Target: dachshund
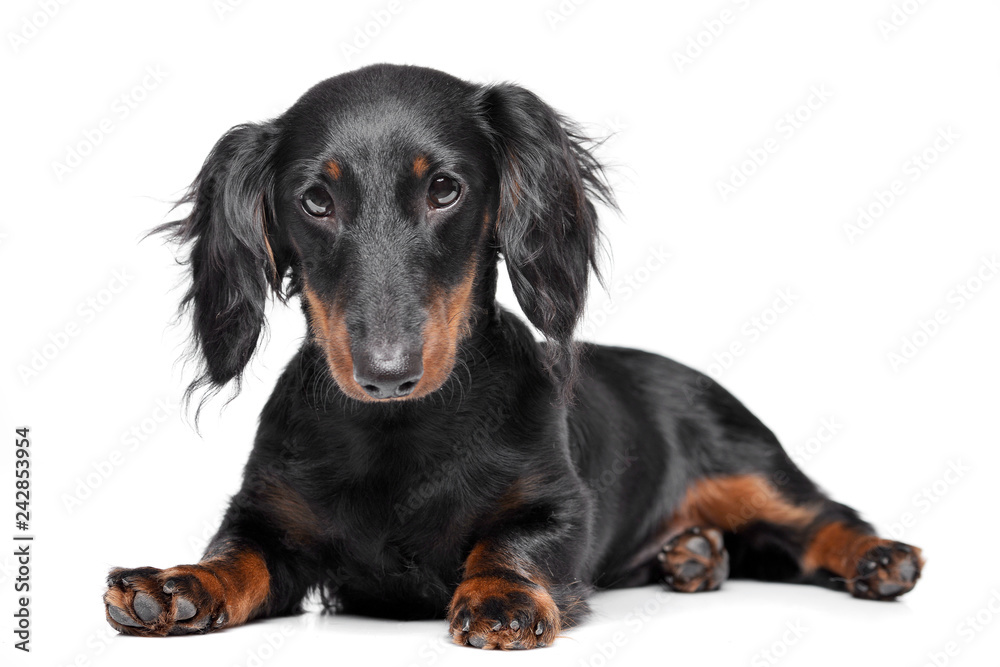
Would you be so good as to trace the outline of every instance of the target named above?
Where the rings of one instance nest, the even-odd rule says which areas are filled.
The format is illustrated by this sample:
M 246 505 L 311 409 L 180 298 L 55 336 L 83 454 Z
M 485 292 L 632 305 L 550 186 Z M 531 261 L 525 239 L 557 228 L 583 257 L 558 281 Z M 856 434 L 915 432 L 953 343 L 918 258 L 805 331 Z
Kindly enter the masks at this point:
M 829 498 L 792 462 L 772 432 L 739 401 L 705 374 L 653 353 L 574 341 L 601 247 L 596 204 L 617 208 L 593 140 L 534 94 L 516 84 L 477 85 L 425 67 L 374 65 L 324 80 L 273 121 L 235 126 L 216 143 L 183 200 L 191 213 L 158 229 L 185 248 L 191 283 L 181 306 L 191 312 L 194 346 L 202 368 L 186 394 L 209 397 L 228 386 L 235 391 L 263 336 L 267 300 L 299 296 L 309 332 L 265 405 L 243 479 L 200 563 L 170 567 L 114 568 L 103 597 L 108 623 L 122 634 L 146 636 L 204 633 L 302 610 L 303 599 L 316 593 L 327 611 L 402 619 L 445 618 L 454 643 L 488 650 L 544 647 L 585 617 L 593 590 L 659 584 L 678 592 L 716 591 L 727 577 L 818 584 L 871 600 L 892 600 L 912 589 L 924 566 L 920 549 L 878 536 L 856 511 Z M 501 257 L 527 323 L 494 301 Z

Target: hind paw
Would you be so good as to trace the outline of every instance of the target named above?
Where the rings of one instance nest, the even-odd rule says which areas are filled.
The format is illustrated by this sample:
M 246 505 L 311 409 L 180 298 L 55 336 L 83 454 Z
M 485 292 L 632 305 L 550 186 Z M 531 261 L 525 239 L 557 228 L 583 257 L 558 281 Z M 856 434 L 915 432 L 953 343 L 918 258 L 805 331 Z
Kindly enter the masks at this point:
M 725 548 L 721 531 L 711 528 L 692 527 L 674 537 L 664 545 L 658 556 L 663 582 L 673 590 L 681 592 L 696 592 L 717 590 L 729 574 L 729 555 Z
M 867 550 L 857 563 L 857 576 L 846 583 L 849 591 L 854 597 L 877 600 L 892 600 L 910 591 L 920 576 L 923 563 L 919 549 L 902 543 L 885 540 L 883 542 Z

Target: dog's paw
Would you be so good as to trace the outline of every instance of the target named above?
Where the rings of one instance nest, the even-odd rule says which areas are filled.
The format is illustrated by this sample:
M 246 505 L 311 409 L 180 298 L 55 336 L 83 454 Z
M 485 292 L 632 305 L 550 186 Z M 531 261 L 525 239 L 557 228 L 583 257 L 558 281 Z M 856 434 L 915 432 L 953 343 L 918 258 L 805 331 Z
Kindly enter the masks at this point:
M 910 591 L 915 585 L 921 573 L 923 562 L 920 549 L 902 543 L 889 540 L 881 540 L 879 544 L 870 548 L 857 560 L 857 576 L 847 582 L 848 591 L 855 597 L 876 600 L 892 600 Z
M 481 575 L 462 582 L 454 594 L 449 610 L 450 632 L 454 643 L 485 649 L 497 648 L 507 650 L 538 648 L 550 645 L 560 631 L 560 615 L 557 605 L 544 587 L 525 580 L 518 581 L 502 576 Z
M 664 545 L 658 556 L 664 583 L 673 590 L 681 592 L 696 592 L 717 590 L 729 575 L 729 556 L 724 546 L 722 533 L 714 528 L 706 528 L 692 527 L 677 535 Z
M 223 627 L 226 623 L 225 604 L 221 582 L 206 568 L 194 564 L 162 570 L 150 567 L 130 569 L 116 568 L 109 573 L 107 580 L 108 589 L 104 595 L 107 619 L 110 625 L 121 633 L 139 636 L 160 636 L 208 632 Z

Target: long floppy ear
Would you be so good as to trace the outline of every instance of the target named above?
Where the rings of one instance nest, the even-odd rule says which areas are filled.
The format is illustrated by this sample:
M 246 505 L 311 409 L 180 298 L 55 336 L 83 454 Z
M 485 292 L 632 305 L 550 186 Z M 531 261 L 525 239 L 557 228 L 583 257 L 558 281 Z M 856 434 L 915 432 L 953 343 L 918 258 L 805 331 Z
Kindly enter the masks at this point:
M 497 238 L 518 302 L 530 322 L 547 338 L 546 365 L 554 378 L 563 385 L 567 399 L 577 365 L 573 333 L 584 309 L 591 269 L 599 276 L 597 257 L 599 242 L 597 216 L 591 198 L 615 207 L 613 196 L 603 174 L 603 168 L 591 152 L 592 143 L 573 124 L 532 93 L 516 85 L 502 84 L 483 88 L 481 105 L 492 137 L 500 183 Z
M 277 144 L 277 129 L 271 124 L 247 124 L 234 127 L 216 143 L 187 193 L 177 204 L 194 204 L 190 214 L 184 219 L 164 225 L 155 231 L 165 231 L 176 241 L 190 245 L 189 263 L 191 283 L 180 307 L 191 310 L 194 342 L 203 362 L 201 372 L 188 389 L 187 398 L 202 387 L 209 387 L 212 394 L 234 379 L 238 392 L 243 370 L 255 352 L 265 325 L 265 306 L 269 289 L 281 297 L 282 281 L 289 264 L 273 224 L 274 183 L 273 162 Z

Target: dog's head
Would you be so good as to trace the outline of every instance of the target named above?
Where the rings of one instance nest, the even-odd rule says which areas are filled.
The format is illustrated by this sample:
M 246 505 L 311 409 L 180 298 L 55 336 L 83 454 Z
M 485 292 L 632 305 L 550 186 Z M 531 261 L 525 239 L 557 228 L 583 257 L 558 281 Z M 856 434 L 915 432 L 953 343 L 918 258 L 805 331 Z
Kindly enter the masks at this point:
M 583 309 L 590 269 L 596 268 L 597 220 L 590 198 L 611 199 L 599 166 L 574 128 L 535 95 L 515 85 L 476 86 L 432 69 L 381 65 L 330 78 L 311 89 L 283 115 L 270 123 L 235 126 L 217 142 L 183 202 L 194 205 L 189 216 L 172 227 L 178 239 L 190 243 L 191 287 L 184 302 L 193 308 L 194 337 L 205 362 L 205 373 L 193 386 L 222 386 L 240 378 L 261 337 L 268 291 L 282 297 L 301 290 L 314 341 L 324 352 L 332 376 L 344 394 L 362 401 L 414 399 L 440 389 L 452 372 L 460 345 L 474 326 L 480 306 L 492 302 L 498 253 L 504 256 L 517 298 L 527 318 L 549 339 L 547 362 L 557 379 L 565 380 L 573 366 L 573 331 Z

